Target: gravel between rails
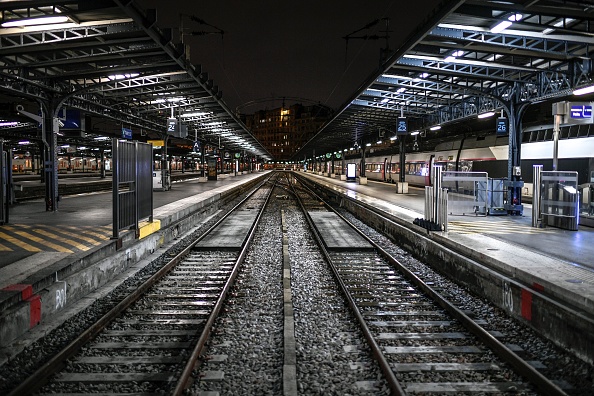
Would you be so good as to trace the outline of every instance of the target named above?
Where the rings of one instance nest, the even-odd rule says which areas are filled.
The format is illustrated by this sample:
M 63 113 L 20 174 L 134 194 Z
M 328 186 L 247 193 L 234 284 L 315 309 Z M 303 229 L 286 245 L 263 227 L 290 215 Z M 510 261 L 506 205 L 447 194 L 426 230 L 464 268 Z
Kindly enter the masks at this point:
M 218 391 L 222 395 L 282 395 L 283 336 L 282 259 L 281 208 L 285 211 L 287 225 L 292 278 L 291 283 L 294 310 L 297 363 L 297 384 L 299 395 L 369 395 L 388 394 L 378 369 L 371 359 L 366 343 L 336 286 L 330 270 L 318 251 L 315 242 L 309 235 L 305 219 L 294 202 L 273 198 L 259 228 L 238 283 L 228 304 L 228 310 L 218 321 L 208 344 L 207 355 L 227 355 L 226 362 L 207 360 L 199 370 L 199 374 L 191 393 L 196 394 L 200 391 Z M 204 375 L 211 371 L 224 371 L 223 381 L 208 381 Z M 364 363 L 353 371 L 349 364 L 354 362 Z M 366 386 L 358 387 L 357 382 L 364 380 Z M 355 352 L 350 352 L 350 346 L 356 346 Z M 279 189 L 272 194 L 284 194 Z

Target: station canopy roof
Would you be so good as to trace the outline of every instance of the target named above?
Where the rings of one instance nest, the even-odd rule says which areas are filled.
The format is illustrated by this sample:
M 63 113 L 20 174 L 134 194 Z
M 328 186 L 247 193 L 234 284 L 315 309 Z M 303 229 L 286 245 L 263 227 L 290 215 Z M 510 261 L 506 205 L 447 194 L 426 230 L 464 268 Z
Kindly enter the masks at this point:
M 474 130 L 486 127 L 476 121 L 479 115 L 494 112 L 499 115 L 502 109 L 509 111 L 511 102 L 516 109 L 524 104 L 547 104 L 549 117 L 552 102 L 583 97 L 571 96 L 576 88 L 593 85 L 594 13 L 594 2 L 563 0 L 512 0 L 506 1 L 478 0 L 442 1 L 439 7 L 428 13 L 426 20 L 403 41 L 401 45 L 336 113 L 334 117 L 294 155 L 293 160 L 301 161 L 312 156 L 349 148 L 356 144 L 375 142 L 383 134 L 386 138 L 395 134 L 397 117 L 406 117 L 409 131 L 420 134 L 421 139 L 447 139 L 448 130 Z M 489 129 L 495 134 L 495 119 Z M 441 126 L 440 132 L 429 128 Z
M 222 99 L 222 93 L 200 66 L 191 64 L 185 46 L 179 42 L 178 32 L 158 27 L 156 11 L 143 9 L 134 1 L 35 0 L 31 1 L 0 1 L 0 138 L 10 141 L 40 138 L 39 124 L 15 110 L 18 105 L 31 114 L 41 114 L 40 102 L 67 110 L 58 114 L 62 126 L 59 140 L 86 146 L 110 146 L 105 137 L 121 137 L 121 128 L 132 129 L 135 139 L 162 139 L 166 134 L 167 119 L 173 115 L 187 125 L 187 139 L 170 139 L 181 147 L 191 147 L 195 138 L 217 146 L 221 144 L 225 150 L 242 152 L 268 160 L 272 159 L 271 155 L 250 133 L 242 122 L 231 112 Z

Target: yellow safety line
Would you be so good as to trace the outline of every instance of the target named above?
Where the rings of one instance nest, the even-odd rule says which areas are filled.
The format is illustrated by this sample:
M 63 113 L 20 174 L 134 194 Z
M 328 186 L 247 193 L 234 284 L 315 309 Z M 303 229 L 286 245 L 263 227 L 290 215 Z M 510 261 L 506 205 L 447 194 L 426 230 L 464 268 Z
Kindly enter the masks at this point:
M 94 227 L 90 230 L 83 227 L 65 225 L 58 227 L 42 224 L 36 224 L 36 226 L 45 228 L 50 230 L 56 232 L 70 236 L 87 241 L 93 244 L 98 245 L 101 243 L 94 239 L 92 240 L 83 236 L 79 235 L 80 234 L 84 234 L 97 237 L 104 240 L 110 239 L 108 235 L 92 231 L 96 228 Z M 71 233 L 63 229 L 67 228 L 75 231 L 79 233 L 79 234 Z M 26 225 L 20 225 L 25 228 L 32 229 L 32 226 Z
M 70 229 L 89 235 L 98 237 L 104 240 L 110 239 L 110 235 L 95 231 L 96 226 L 91 229 L 83 228 L 82 228 L 74 226 L 66 226 Z
M 85 234 L 97 237 L 101 239 L 106 240 L 110 238 L 109 235 L 98 232 L 92 230 L 86 229 L 79 229 L 78 231 Z
M 63 230 L 62 228 L 48 226 L 46 225 L 42 225 L 40 226 L 61 234 L 66 235 L 73 238 L 79 239 L 94 245 L 99 245 L 102 243 L 95 239 L 89 238 L 80 234 L 89 234 L 83 229 L 76 229 L 79 233 L 79 234 Z M 34 231 L 41 233 L 44 230 L 36 229 Z
M 10 227 L 6 227 L 6 229 L 12 231 L 16 234 L 20 235 L 29 239 L 36 242 L 51 248 L 57 251 L 62 252 L 69 253 L 73 253 L 73 251 L 69 249 L 53 243 L 45 240 L 34 235 L 23 231 L 17 231 Z
M 28 244 L 27 243 L 15 238 L 11 235 L 1 232 L 0 233 L 0 238 L 4 239 L 4 240 L 30 252 L 39 252 L 43 251 L 41 249 Z
M 89 247 L 76 241 L 71 240 L 54 233 L 48 231 L 43 229 L 33 229 L 32 231 L 37 233 L 48 237 L 61 242 L 72 246 L 80 250 L 85 251 L 89 250 Z M 91 240 L 92 243 L 95 243 L 95 241 Z
M 2 244 L 0 244 L 0 251 L 12 251 L 14 250 Z

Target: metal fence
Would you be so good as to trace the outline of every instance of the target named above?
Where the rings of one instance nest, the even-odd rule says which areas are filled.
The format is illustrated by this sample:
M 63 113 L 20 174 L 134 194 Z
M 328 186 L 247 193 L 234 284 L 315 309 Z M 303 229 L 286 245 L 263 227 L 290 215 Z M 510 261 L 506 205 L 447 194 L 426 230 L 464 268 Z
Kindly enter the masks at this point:
M 533 189 L 533 208 L 536 204 L 537 209 L 533 209 L 533 216 L 538 216 L 538 218 L 533 220 L 533 226 L 538 226 L 541 221 L 543 225 L 547 225 L 574 231 L 578 230 L 579 220 L 579 211 L 578 173 L 573 171 L 542 171 L 542 166 L 534 166 L 534 177 L 535 185 L 540 187 Z
M 130 142 L 113 139 L 112 144 L 113 172 L 113 238 L 119 238 L 119 232 L 124 229 L 136 229 L 138 234 L 140 220 L 145 219 L 152 221 L 153 200 L 152 185 L 152 145 L 138 142 Z
M 487 172 L 471 172 L 449 171 L 444 171 L 442 174 L 441 187 L 448 190 L 448 213 L 454 215 L 470 215 L 487 214 L 489 206 L 489 181 Z

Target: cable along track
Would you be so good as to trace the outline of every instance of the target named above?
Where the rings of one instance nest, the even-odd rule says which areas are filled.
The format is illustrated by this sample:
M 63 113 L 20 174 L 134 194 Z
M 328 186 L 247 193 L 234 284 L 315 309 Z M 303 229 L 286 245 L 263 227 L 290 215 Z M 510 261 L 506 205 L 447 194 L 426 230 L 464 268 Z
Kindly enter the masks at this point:
M 58 353 L 18 387 L 12 390 L 11 395 L 29 394 L 36 392 L 43 394 L 167 394 L 180 395 L 187 386 L 194 366 L 208 337 L 211 328 L 236 277 L 263 211 L 270 197 L 273 186 L 264 181 L 225 216 L 77 338 Z
M 382 249 L 326 204 L 322 206 L 324 200 L 303 185 L 295 185 L 294 190 L 314 234 L 351 308 L 388 383 L 392 394 L 495 393 L 509 393 L 566 395 L 562 389 L 539 372 L 540 362 L 522 360 L 522 349 L 515 345 L 505 345 L 498 340 L 504 338 L 503 334 L 482 329 L 486 322 L 480 318 L 472 319 L 473 313 L 462 311 Z

